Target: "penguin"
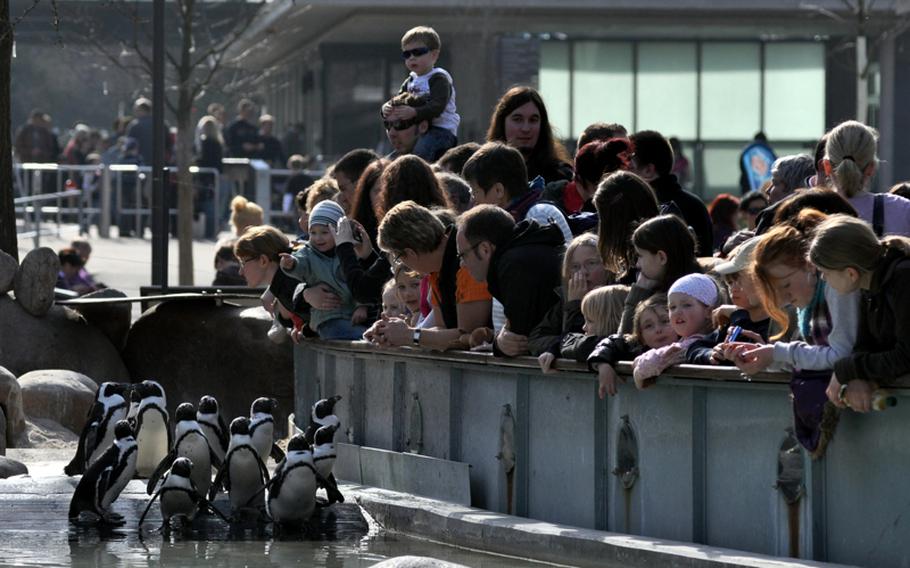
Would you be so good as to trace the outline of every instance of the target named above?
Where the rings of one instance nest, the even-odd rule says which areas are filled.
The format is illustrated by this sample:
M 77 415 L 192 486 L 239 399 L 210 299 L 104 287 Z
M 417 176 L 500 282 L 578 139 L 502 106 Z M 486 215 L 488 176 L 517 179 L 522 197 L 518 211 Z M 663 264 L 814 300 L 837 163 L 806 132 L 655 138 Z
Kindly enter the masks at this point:
M 332 397 L 320 400 L 314 404 L 311 410 L 310 422 L 305 432 L 306 440 L 313 446 L 316 430 L 323 426 L 330 426 L 334 425 L 340 427 L 340 421 L 334 413 L 334 408 L 337 402 L 343 398 L 339 394 Z
M 159 480 L 166 471 L 171 468 L 176 459 L 183 457 L 189 459 L 193 465 L 193 474 L 192 479 L 199 492 L 204 495 L 208 493 L 212 479 L 212 466 L 218 467 L 221 463 L 210 444 L 204 432 L 196 420 L 197 412 L 193 404 L 185 402 L 179 405 L 175 414 L 176 421 L 173 447 L 149 477 L 147 485 L 147 491 L 149 495 L 153 494 Z
M 94 462 L 90 465 L 76 486 L 69 508 L 69 520 L 77 524 L 95 524 L 103 522 L 115 525 L 124 525 L 122 516 L 109 510 L 112 504 L 135 474 L 138 452 L 137 444 L 132 429 L 126 420 L 121 420 L 114 427 L 115 442 Z
M 100 385 L 95 394 L 95 400 L 88 413 L 86 421 L 81 432 L 76 453 L 71 461 L 64 469 L 66 475 L 71 476 L 84 473 L 86 467 L 98 459 L 114 441 L 114 430 L 117 423 L 127 417 L 127 400 L 133 387 L 128 383 L 105 382 Z
M 137 387 L 135 387 L 131 390 L 129 402 L 129 409 L 127 418 L 135 432 L 138 416 L 138 412 L 142 397 Z
M 250 420 L 245 417 L 236 417 L 230 425 L 231 439 L 227 454 L 209 491 L 208 498 L 212 502 L 216 494 L 222 487 L 228 492 L 233 512 L 236 515 L 244 509 L 253 508 L 260 512 L 264 507 L 262 489 L 269 478 L 268 471 L 253 444 L 250 434 Z
M 252 403 L 250 411 L 250 433 L 253 445 L 258 451 L 264 464 L 270 455 L 276 463 L 281 461 L 284 457 L 284 453 L 277 445 L 274 440 L 274 419 L 272 414 L 277 406 L 277 400 L 272 398 L 260 397 Z
M 173 462 L 169 470 L 165 473 L 160 486 L 148 503 L 139 520 L 140 527 L 155 500 L 160 498 L 160 508 L 163 522 L 162 529 L 166 531 L 172 529 L 180 529 L 191 523 L 198 511 L 202 509 L 211 511 L 226 521 L 228 520 L 199 492 L 193 480 L 194 465 L 191 459 L 184 457 L 178 457 Z
M 317 482 L 321 477 L 314 466 L 312 450 L 302 434 L 296 434 L 290 439 L 286 456 L 279 464 L 269 484 L 268 499 L 268 510 L 272 520 L 280 525 L 307 521 L 315 511 Z
M 172 439 L 166 403 L 166 398 L 163 387 L 155 381 L 146 380 L 134 387 L 140 398 L 135 429 L 138 446 L 137 475 L 143 478 L 149 477 L 168 453 L 172 445 Z
M 314 465 L 322 480 L 321 486 L 325 488 L 329 506 L 336 502 L 344 502 L 344 498 L 339 490 L 332 472 L 336 457 L 336 452 L 334 444 L 334 436 L 338 426 L 323 426 L 317 430 L 314 437 L 315 441 L 313 448 L 313 459 Z
M 229 436 L 228 429 L 220 413 L 218 401 L 212 396 L 206 395 L 200 399 L 197 412 L 196 419 L 208 439 L 211 446 L 216 456 L 223 462 L 229 442 Z

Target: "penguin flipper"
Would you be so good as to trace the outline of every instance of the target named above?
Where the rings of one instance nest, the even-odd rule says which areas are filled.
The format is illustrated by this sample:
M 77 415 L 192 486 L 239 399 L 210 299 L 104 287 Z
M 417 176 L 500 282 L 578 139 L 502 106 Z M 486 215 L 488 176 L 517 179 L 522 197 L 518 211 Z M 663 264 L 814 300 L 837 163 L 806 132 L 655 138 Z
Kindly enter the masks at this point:
M 149 501 L 140 518 L 138 522 L 138 526 L 142 526 L 141 525 L 144 521 L 144 520 L 147 515 L 153 504 L 158 498 L 160 495 L 161 491 L 160 489 L 155 492 L 151 499 Z
M 229 433 L 229 429 L 225 422 L 219 410 L 218 415 L 218 441 L 221 447 L 223 453 L 226 454 L 229 446 L 230 437 Z
M 311 446 L 314 444 L 315 433 L 319 426 L 311 420 L 304 433 L 304 436 L 308 444 Z
M 271 446 L 270 456 L 276 463 L 281 461 L 285 459 L 285 452 L 276 444 L 278 443 L 273 443 L 272 448 Z
M 338 488 L 337 483 L 332 472 L 330 473 L 327 478 L 324 478 L 324 487 L 330 504 L 337 502 L 342 503 L 346 500 Z
M 86 422 L 81 432 L 76 453 L 71 462 L 63 469 L 67 476 L 71 476 L 84 473 L 88 461 L 97 444 L 97 433 L 100 423 L 103 418 L 104 408 L 103 404 L 96 400 L 90 408 L 87 415 Z
M 230 481 L 228 472 L 229 466 L 230 454 L 228 454 L 218 471 L 214 480 L 209 490 L 207 497 L 209 501 L 213 501 L 218 492 L 222 489 L 222 486 L 229 490 L 230 486 Z
M 277 476 L 269 480 L 254 494 L 250 497 L 244 505 L 244 507 L 250 507 L 251 503 L 260 495 L 265 492 L 267 488 L 272 487 L 277 477 Z M 280 488 L 280 482 L 275 485 Z
M 225 522 L 230 524 L 231 521 L 219 510 L 217 509 L 211 501 L 202 496 L 197 493 L 198 500 L 197 501 L 197 505 L 202 508 L 211 512 L 220 518 Z
M 169 452 L 159 463 L 156 468 L 149 477 L 147 484 L 147 494 L 151 495 L 155 492 L 155 488 L 158 483 L 160 478 L 170 469 L 177 457 L 176 448 L 172 448 Z

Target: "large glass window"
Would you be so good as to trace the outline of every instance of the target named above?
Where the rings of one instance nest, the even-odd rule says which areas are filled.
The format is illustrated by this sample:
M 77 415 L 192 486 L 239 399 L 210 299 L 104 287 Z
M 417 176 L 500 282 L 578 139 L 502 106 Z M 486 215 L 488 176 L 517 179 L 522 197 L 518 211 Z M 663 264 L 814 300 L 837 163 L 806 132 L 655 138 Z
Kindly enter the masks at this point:
M 700 112 L 701 124 L 701 138 L 707 140 L 749 140 L 761 127 L 761 88 L 760 45 L 753 43 L 706 43 L 702 45 L 702 52 L 700 82 L 701 90 Z
M 770 140 L 808 140 L 818 138 L 824 131 L 825 91 L 825 69 L 824 48 L 822 44 L 785 42 L 765 45 L 765 96 L 764 100 L 765 130 Z
M 597 122 L 617 122 L 630 128 L 633 123 L 633 108 L 634 76 L 631 43 L 584 41 L 574 43 L 573 104 L 572 136 L 577 138 L 588 125 Z
M 556 135 L 562 138 L 570 137 L 570 87 L 569 80 L 570 76 L 569 55 L 570 44 L 566 42 L 545 42 L 541 47 L 539 81 L 539 91 L 547 108 L 548 115 L 551 125 L 556 131 Z
M 638 56 L 636 130 L 657 130 L 668 136 L 676 136 L 683 139 L 695 139 L 697 135 L 696 127 L 697 73 L 696 44 L 676 42 L 639 43 Z

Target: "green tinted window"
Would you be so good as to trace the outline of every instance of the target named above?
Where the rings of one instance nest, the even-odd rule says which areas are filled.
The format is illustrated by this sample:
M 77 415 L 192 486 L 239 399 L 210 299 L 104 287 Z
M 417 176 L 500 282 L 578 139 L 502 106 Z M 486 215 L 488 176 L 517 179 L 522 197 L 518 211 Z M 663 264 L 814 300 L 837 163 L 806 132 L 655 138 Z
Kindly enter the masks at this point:
M 784 42 L 765 45 L 765 97 L 764 101 L 765 131 L 770 140 L 808 140 L 818 138 L 824 131 L 825 93 L 825 69 L 824 46 L 819 43 Z
M 588 125 L 596 122 L 619 123 L 631 129 L 633 121 L 633 87 L 632 44 L 622 43 L 583 41 L 574 44 L 573 104 L 574 115 L 572 136 L 577 138 Z
M 701 99 L 701 138 L 708 140 L 749 140 L 760 128 L 761 89 L 760 46 L 754 43 L 704 43 L 702 48 Z
M 568 137 L 570 133 L 569 82 L 570 73 L 569 68 L 569 51 L 570 45 L 566 42 L 546 42 L 541 45 L 539 81 L 539 91 L 547 108 L 549 120 L 557 136 L 561 138 Z
M 636 130 L 658 130 L 666 136 L 676 136 L 683 139 L 695 139 L 697 135 L 696 128 L 697 73 L 696 66 L 696 44 L 688 42 L 654 42 L 639 44 L 638 57 L 638 77 Z

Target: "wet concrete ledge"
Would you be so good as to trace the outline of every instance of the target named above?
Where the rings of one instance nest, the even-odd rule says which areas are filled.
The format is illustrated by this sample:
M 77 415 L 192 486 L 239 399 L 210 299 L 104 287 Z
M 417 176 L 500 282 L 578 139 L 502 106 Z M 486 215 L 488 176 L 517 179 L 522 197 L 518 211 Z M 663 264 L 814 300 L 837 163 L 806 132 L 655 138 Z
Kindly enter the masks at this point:
M 846 565 L 780 558 L 728 549 L 585 529 L 539 521 L 364 486 L 347 486 L 344 491 L 355 498 L 360 505 L 383 529 L 429 539 L 446 544 L 563 565 L 606 568 L 652 568 L 661 567 L 684 568 L 724 568 L 743 567 L 756 568 L 837 567 Z

